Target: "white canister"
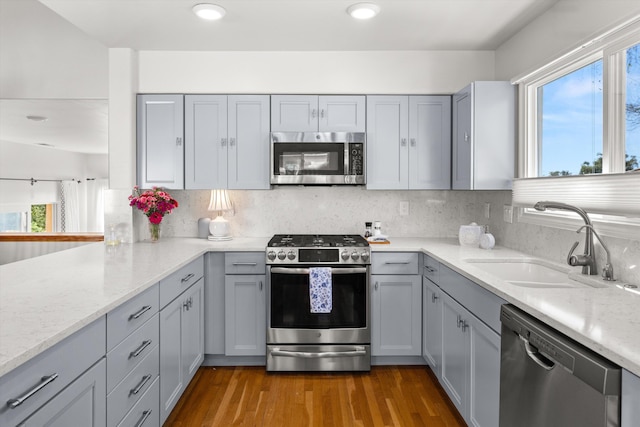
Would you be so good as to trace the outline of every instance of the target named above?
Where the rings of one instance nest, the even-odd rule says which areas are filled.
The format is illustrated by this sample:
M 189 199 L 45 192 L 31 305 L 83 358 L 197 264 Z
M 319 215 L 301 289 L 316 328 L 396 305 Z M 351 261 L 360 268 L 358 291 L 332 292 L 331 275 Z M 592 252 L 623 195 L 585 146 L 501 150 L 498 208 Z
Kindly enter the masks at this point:
M 480 236 L 479 244 L 480 248 L 485 249 L 492 249 L 495 245 L 495 238 L 492 234 L 488 232 L 488 227 L 485 227 L 484 233 Z
M 200 218 L 198 221 L 198 238 L 207 239 L 209 235 L 209 227 L 211 220 L 210 218 Z
M 464 225 L 460 226 L 459 231 L 459 241 L 460 245 L 465 246 L 474 247 L 478 247 L 480 242 L 480 237 L 483 233 L 483 228 L 474 222 L 468 225 Z

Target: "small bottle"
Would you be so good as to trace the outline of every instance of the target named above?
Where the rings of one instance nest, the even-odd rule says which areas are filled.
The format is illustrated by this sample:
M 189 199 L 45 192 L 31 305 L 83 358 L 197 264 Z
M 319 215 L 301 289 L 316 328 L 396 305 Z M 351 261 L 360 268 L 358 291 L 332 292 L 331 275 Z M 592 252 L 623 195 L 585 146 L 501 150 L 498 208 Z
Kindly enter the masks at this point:
M 371 237 L 372 235 L 372 231 L 371 226 L 372 228 L 372 222 L 365 222 L 365 230 L 364 237 L 367 238 Z
M 105 244 L 108 246 L 116 246 L 120 244 L 120 241 L 117 236 L 115 224 L 110 224 L 109 227 L 108 231 L 105 238 Z

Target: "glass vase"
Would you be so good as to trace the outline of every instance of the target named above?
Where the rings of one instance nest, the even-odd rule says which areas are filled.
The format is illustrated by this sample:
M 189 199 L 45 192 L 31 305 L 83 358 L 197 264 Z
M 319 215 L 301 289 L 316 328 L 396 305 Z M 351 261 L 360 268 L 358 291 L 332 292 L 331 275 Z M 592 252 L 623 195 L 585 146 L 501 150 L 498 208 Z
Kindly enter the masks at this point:
M 149 222 L 149 228 L 150 238 L 151 242 L 156 242 L 159 240 L 160 234 L 160 224 L 156 224 Z

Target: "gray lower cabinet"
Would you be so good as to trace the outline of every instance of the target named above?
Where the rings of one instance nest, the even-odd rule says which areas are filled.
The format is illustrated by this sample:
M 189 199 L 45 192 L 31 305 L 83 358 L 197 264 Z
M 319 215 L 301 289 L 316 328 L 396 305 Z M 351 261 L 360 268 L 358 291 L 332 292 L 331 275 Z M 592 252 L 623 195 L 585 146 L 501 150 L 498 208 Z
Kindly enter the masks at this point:
M 636 427 L 640 418 L 640 405 L 637 404 L 640 402 L 640 377 L 639 377 L 628 371 L 623 369 L 622 374 L 621 407 L 621 422 L 620 427 Z
M 83 374 L 26 420 L 18 425 L 21 427 L 34 427 L 39 426 L 62 427 L 76 426 L 97 427 L 105 426 L 106 414 L 106 362 L 102 358 L 97 364 Z
M 204 282 L 201 278 L 160 311 L 160 422 L 164 422 L 191 380 L 204 358 Z
M 439 379 L 441 378 L 442 360 L 442 343 L 443 339 L 442 316 L 442 291 L 432 282 L 427 277 L 423 277 L 423 325 L 422 330 L 423 334 L 422 341 L 423 345 L 422 354 L 425 360 Z
M 422 332 L 422 277 L 418 275 L 420 254 L 416 253 L 394 252 L 376 252 L 372 254 L 371 279 L 371 350 L 372 356 L 420 356 L 422 352 L 421 336 Z
M 264 252 L 230 252 L 225 254 L 225 356 L 266 356 L 266 290 L 265 257 Z

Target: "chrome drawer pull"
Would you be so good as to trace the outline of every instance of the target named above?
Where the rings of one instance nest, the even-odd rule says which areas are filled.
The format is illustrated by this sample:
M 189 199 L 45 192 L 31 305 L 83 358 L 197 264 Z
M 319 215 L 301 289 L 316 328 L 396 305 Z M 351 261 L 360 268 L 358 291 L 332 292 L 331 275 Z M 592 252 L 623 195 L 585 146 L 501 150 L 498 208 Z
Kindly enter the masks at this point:
M 235 262 L 231 265 L 236 266 L 257 266 L 257 263 L 255 262 Z
M 130 390 L 130 392 L 129 396 L 138 394 L 146 384 L 152 377 L 151 375 L 145 375 L 142 379 L 141 381 L 135 388 Z
M 137 349 L 130 353 L 129 358 L 134 358 L 140 355 L 152 342 L 151 340 L 146 340 L 142 342 L 142 343 Z
M 195 276 L 193 275 L 195 274 L 191 273 L 187 275 L 181 279 L 181 283 L 187 282 L 188 281 Z
M 145 422 L 152 412 L 150 409 L 148 410 L 143 411 L 142 415 L 140 419 L 134 426 L 135 427 L 141 427 Z
M 384 265 L 406 265 L 411 263 L 410 261 L 394 262 L 388 261 L 384 263 L 386 264 Z
M 24 395 L 17 398 L 8 400 L 6 405 L 13 409 L 19 406 L 31 397 L 42 389 L 47 385 L 54 381 L 58 376 L 57 372 L 49 376 L 43 376 L 41 379 L 42 382 L 31 390 L 24 394 Z
M 136 319 L 140 318 L 143 314 L 152 308 L 151 306 L 147 305 L 145 306 L 144 306 L 137 312 L 129 316 L 128 320 L 130 321 Z

